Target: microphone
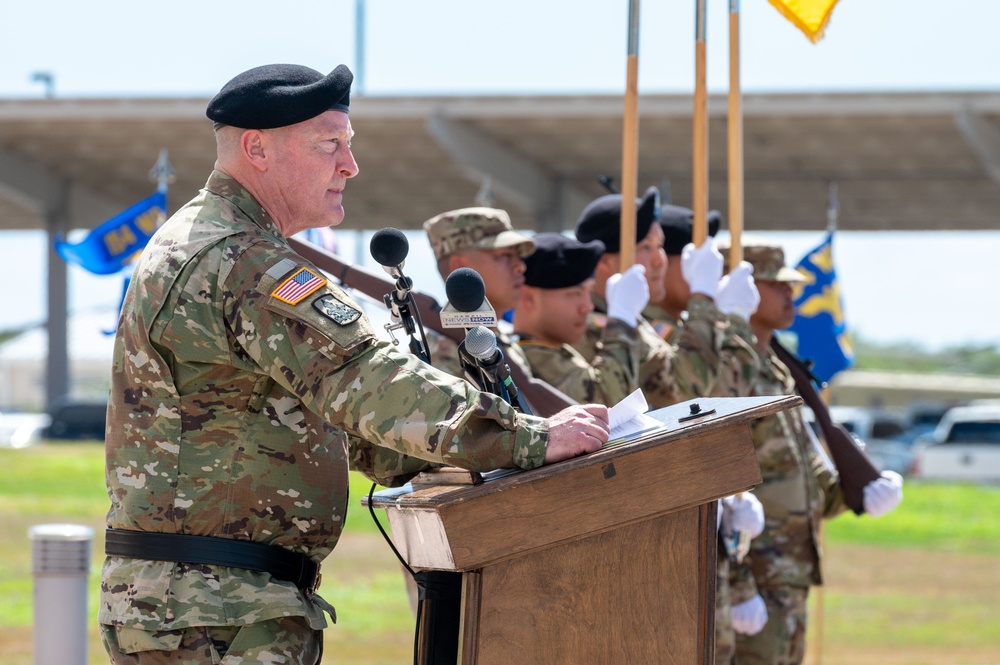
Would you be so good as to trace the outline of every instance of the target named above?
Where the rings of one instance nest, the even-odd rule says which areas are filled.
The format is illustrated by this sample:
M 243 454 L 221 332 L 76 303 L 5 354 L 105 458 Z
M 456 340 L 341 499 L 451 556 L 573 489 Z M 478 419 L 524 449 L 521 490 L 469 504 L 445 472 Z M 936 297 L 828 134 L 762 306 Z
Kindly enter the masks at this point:
M 510 404 L 514 405 L 520 403 L 518 391 L 510 375 L 508 366 L 502 352 L 498 346 L 496 335 L 486 327 L 480 326 L 475 326 L 468 331 L 464 343 L 465 350 L 473 357 L 484 378 L 484 388 L 491 392 L 507 399 Z
M 485 296 L 485 285 L 480 275 L 472 268 L 459 268 L 451 273 L 446 280 L 445 288 L 448 300 L 440 313 L 442 328 L 471 328 L 476 326 L 495 327 L 497 323 L 496 313 Z
M 409 349 L 419 357 L 430 364 L 430 360 L 425 334 L 419 319 L 419 312 L 411 296 L 412 280 L 401 272 L 409 249 L 407 237 L 399 230 L 391 227 L 376 231 L 370 242 L 370 252 L 372 256 L 395 281 L 395 291 L 384 295 L 383 301 L 396 321 L 384 325 L 394 346 L 399 344 L 393 333 L 395 329 L 404 328 L 406 333 L 410 335 Z M 415 337 L 418 329 L 423 340 L 423 344 Z M 412 312 L 416 312 L 416 321 Z
M 391 227 L 377 231 L 373 236 L 370 242 L 370 251 L 373 258 L 382 266 L 384 270 L 395 278 L 399 277 L 409 249 L 407 237 L 399 230 Z

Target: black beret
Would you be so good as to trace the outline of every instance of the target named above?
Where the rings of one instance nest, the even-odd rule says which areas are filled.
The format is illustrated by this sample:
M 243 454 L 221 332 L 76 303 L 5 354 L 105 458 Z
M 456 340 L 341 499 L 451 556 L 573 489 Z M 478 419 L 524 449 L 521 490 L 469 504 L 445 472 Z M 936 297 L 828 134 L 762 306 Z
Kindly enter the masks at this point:
M 605 250 L 604 244 L 599 239 L 584 243 L 560 233 L 541 233 L 534 236 L 536 247 L 535 252 L 526 258 L 525 283 L 529 286 L 547 289 L 556 289 L 576 286 L 593 276 L 596 267 Z
M 691 209 L 666 203 L 661 209 L 659 220 L 665 236 L 663 245 L 666 255 L 680 255 L 686 245 L 692 242 L 693 213 Z M 708 235 L 714 237 L 720 228 L 721 220 L 721 213 L 716 210 L 708 211 Z
M 607 253 L 616 253 L 620 251 L 620 217 L 622 196 L 618 194 L 609 194 L 598 198 L 588 204 L 580 215 L 576 227 L 576 237 L 582 242 L 588 242 L 592 240 L 600 240 L 604 243 Z M 646 237 L 651 226 L 659 216 L 659 190 L 655 187 L 648 187 L 641 200 L 637 200 L 636 231 L 636 242 L 640 241 Z
M 286 64 L 272 64 L 254 68 L 240 74 L 229 81 L 209 103 L 206 112 L 207 117 L 217 123 L 247 129 L 267 129 L 288 126 L 311 119 L 329 110 L 348 111 L 353 74 L 346 65 L 340 65 L 327 76 L 305 66 Z

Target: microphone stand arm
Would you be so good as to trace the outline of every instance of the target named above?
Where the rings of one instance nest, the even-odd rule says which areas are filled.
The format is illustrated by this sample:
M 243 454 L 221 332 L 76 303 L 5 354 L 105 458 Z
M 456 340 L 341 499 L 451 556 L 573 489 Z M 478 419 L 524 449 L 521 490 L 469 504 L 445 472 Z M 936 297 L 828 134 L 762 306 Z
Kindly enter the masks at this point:
M 429 364 L 431 363 L 429 349 L 419 310 L 415 303 L 411 292 L 412 286 L 412 280 L 402 274 L 402 270 L 396 269 L 393 274 L 396 279 L 394 292 L 387 293 L 383 297 L 383 301 L 394 317 L 399 318 L 398 322 L 391 322 L 384 325 L 393 345 L 398 345 L 398 341 L 392 332 L 401 328 L 410 336 L 408 347 L 410 352 Z

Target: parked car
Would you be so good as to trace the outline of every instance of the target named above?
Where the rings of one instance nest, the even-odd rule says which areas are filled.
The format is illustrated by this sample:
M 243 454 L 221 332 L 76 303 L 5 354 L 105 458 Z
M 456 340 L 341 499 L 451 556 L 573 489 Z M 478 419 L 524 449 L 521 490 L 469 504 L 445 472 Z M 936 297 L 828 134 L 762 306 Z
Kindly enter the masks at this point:
M 107 401 L 79 401 L 66 399 L 57 401 L 50 412 L 51 421 L 48 427 L 44 429 L 43 436 L 47 439 L 70 440 L 105 440 Z
M 924 437 L 924 442 L 917 445 L 912 473 L 920 479 L 1000 482 L 1000 404 L 978 404 L 980 405 L 954 407 L 947 412 L 933 433 Z
M 902 415 L 883 409 L 860 407 L 834 406 L 830 408 L 831 418 L 844 427 L 858 441 L 874 464 L 881 470 L 892 470 L 904 475 L 908 473 L 912 462 L 912 450 L 904 439 L 909 426 L 907 419 Z

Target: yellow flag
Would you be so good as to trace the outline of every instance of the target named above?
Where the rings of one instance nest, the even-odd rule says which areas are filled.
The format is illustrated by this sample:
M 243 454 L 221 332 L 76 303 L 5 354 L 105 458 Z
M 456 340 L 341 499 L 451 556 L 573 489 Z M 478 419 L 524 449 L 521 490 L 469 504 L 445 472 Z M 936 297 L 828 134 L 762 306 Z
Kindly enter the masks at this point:
M 838 0 L 769 0 L 783 15 L 800 29 L 814 44 L 823 38 L 825 29 L 829 21 L 832 11 Z

